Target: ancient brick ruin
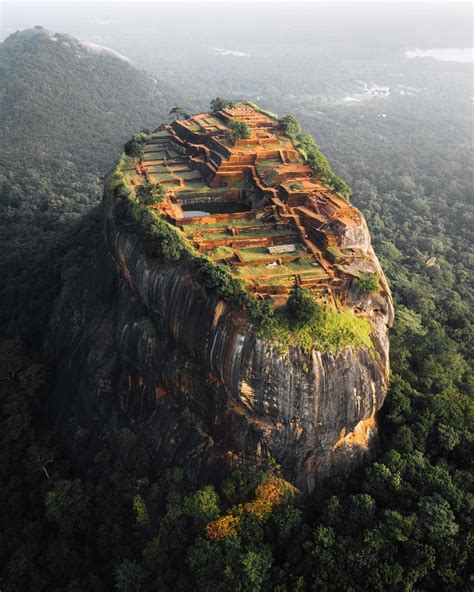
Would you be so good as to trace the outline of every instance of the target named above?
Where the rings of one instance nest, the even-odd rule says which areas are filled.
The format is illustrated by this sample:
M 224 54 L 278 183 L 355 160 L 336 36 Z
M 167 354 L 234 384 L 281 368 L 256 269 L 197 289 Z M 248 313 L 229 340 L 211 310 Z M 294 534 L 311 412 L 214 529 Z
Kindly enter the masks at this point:
M 291 140 L 281 132 L 277 121 L 247 103 L 213 113 L 204 113 L 163 125 L 153 132 L 146 143 L 143 157 L 130 178 L 131 185 L 146 184 L 162 184 L 166 190 L 165 202 L 152 207 L 158 208 L 169 222 L 181 230 L 199 252 L 208 255 L 213 261 L 226 265 L 234 276 L 244 281 L 247 289 L 261 298 L 271 298 L 277 306 L 285 303 L 294 281 L 313 292 L 318 299 L 336 305 L 343 300 L 347 285 L 352 277 L 342 265 L 361 254 L 345 239 L 363 223 L 360 214 L 346 199 L 321 182 L 304 160 Z M 233 119 L 247 122 L 251 129 L 250 138 L 235 140 L 228 125 Z

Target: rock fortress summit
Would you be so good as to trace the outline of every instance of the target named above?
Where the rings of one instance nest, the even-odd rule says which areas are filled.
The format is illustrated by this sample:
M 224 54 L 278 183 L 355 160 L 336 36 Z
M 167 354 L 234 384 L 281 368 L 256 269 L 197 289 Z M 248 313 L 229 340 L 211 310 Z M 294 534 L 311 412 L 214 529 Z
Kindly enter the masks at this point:
M 347 200 L 320 181 L 295 147 L 291 139 L 280 131 L 277 122 L 248 104 L 224 109 L 216 113 L 204 113 L 160 127 L 147 140 L 134 183 L 162 185 L 166 191 L 166 201 L 156 206 L 169 222 L 179 228 L 198 252 L 206 254 L 214 261 L 227 265 L 234 276 L 243 280 L 247 289 L 261 298 L 271 298 L 276 305 L 284 304 L 294 283 L 309 289 L 319 298 L 336 306 L 339 298 L 345 300 L 355 260 L 366 256 L 368 235 L 362 216 Z M 234 139 L 228 125 L 235 121 L 244 122 L 249 128 L 249 138 Z M 375 310 L 372 315 L 384 315 L 383 311 Z
M 280 120 L 250 103 L 222 104 L 212 112 L 182 117 L 151 132 L 136 134 L 107 183 L 104 194 L 104 242 L 74 281 L 65 285 L 52 317 L 47 347 L 58 362 L 57 387 L 51 411 L 58 419 L 68 417 L 70 444 L 85 451 L 103 430 L 131 429 L 143 435 L 156 452 L 157 467 L 181 465 L 192 479 L 203 482 L 215 480 L 232 467 L 274 458 L 282 467 L 284 476 L 303 490 L 311 490 L 319 480 L 346 472 L 364 457 L 376 432 L 375 414 L 385 399 L 388 379 L 388 330 L 394 320 L 390 291 L 372 247 L 364 216 L 348 201 L 348 188 L 333 172 L 313 141 L 291 116 Z

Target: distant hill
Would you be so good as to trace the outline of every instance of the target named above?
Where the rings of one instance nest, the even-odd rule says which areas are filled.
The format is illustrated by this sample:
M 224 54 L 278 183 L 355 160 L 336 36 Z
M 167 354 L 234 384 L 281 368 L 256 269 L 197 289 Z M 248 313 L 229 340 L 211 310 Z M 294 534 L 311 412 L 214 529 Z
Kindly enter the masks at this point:
M 2 143 L 0 154 L 0 272 L 4 278 L 0 292 L 1 307 L 11 325 L 20 308 L 22 315 L 28 307 L 19 303 L 24 299 L 35 297 L 28 286 L 30 282 L 48 284 L 40 291 L 43 303 L 52 280 L 46 280 L 44 271 L 37 259 L 46 253 L 46 244 L 72 223 L 78 221 L 100 201 L 102 176 L 112 165 L 119 149 L 134 131 L 155 125 L 164 119 L 175 102 L 172 91 L 162 83 L 134 67 L 127 58 L 110 49 L 37 27 L 11 34 L 0 46 L 0 136 Z M 42 316 L 31 306 L 31 318 Z M 23 285 L 28 294 L 19 294 Z
M 0 46 L 0 131 L 8 154 L 28 166 L 59 158 L 69 160 L 78 165 L 106 167 L 112 163 L 117 145 L 126 140 L 128 135 L 138 128 L 160 121 L 170 108 L 170 91 L 159 82 L 132 66 L 125 57 L 107 48 L 79 41 L 69 35 L 55 34 L 39 27 L 10 35 Z M 3 154 L 1 164 L 5 165 L 10 159 Z
M 16 220 L 19 213 L 27 217 L 35 216 L 34 226 L 47 230 L 62 224 L 72 216 L 80 214 L 97 201 L 97 175 L 104 174 L 112 164 L 118 149 L 134 131 L 163 120 L 172 104 L 171 93 L 164 85 L 131 65 L 126 58 L 109 49 L 79 41 L 70 36 L 52 33 L 40 27 L 12 34 L 0 46 L 0 135 L 3 147 L 0 156 L 0 208 L 4 232 L 8 233 L 7 225 Z

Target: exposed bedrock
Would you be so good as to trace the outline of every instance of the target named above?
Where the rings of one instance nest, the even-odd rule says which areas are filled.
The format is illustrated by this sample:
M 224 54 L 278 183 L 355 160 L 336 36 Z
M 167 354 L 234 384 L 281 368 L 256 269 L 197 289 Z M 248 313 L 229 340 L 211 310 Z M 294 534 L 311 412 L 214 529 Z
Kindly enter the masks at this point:
M 388 329 L 394 313 L 385 279 L 381 295 L 361 298 L 348 294 L 353 303 L 374 317 L 374 355 L 365 348 L 346 347 L 330 353 L 306 352 L 296 345 L 282 354 L 273 346 L 254 335 L 242 312 L 205 290 L 177 265 L 173 267 L 148 258 L 136 236 L 121 231 L 114 222 L 111 203 L 105 200 L 104 244 L 84 266 L 78 278 L 64 286 L 51 318 L 47 349 L 58 364 L 55 391 L 50 404 L 51 412 L 77 451 L 93 447 L 91 441 L 105 433 L 112 434 L 125 427 L 139 432 L 154 448 L 157 467 L 182 465 L 190 477 L 203 482 L 221 477 L 228 468 L 273 457 L 283 466 L 285 476 L 303 490 L 311 490 L 319 480 L 338 473 L 344 474 L 370 450 L 370 442 L 376 431 L 374 415 L 385 399 L 388 376 Z M 368 241 L 364 249 L 370 256 L 369 264 L 380 268 Z

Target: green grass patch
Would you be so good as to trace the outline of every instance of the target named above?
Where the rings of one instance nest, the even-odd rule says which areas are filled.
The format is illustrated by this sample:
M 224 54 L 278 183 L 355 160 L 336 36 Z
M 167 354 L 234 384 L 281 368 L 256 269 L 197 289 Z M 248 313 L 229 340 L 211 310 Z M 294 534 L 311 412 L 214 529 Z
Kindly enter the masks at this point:
M 255 225 L 255 221 L 249 221 L 242 218 L 240 219 L 230 221 L 232 222 L 226 221 L 218 222 L 211 224 L 199 224 L 201 223 L 191 224 L 187 225 L 186 228 L 191 230 L 198 231 L 203 231 L 217 229 L 224 229 L 230 226 L 242 227 L 247 226 Z M 204 204 L 196 202 L 196 210 L 202 209 Z
M 274 228 L 273 226 L 269 226 L 256 230 L 251 230 L 239 232 L 238 237 L 245 238 L 263 238 L 269 236 L 280 236 L 293 235 L 294 231 L 290 229 L 286 229 Z M 293 238 L 289 236 L 288 240 L 296 242 L 300 239 L 295 235 Z M 278 255 L 274 255 L 275 259 Z
M 188 171 L 173 171 L 176 176 L 182 178 L 186 180 L 191 180 L 191 179 L 195 180 L 198 179 L 198 181 L 201 177 L 198 171 L 190 170 L 186 170 Z
M 325 275 L 325 273 L 322 267 L 317 264 L 313 257 L 308 257 L 299 259 L 289 262 L 285 264 L 290 270 L 294 270 L 295 272 L 306 271 L 310 271 L 316 273 L 317 275 L 319 271 L 323 271 Z
M 259 260 L 266 260 L 270 263 L 275 260 L 275 256 L 269 254 L 267 248 L 263 247 L 251 247 L 247 248 L 239 249 L 240 256 L 246 261 Z
M 268 268 L 265 263 L 262 265 L 243 265 L 235 268 L 236 273 L 245 277 L 254 278 L 264 278 L 266 283 L 273 285 L 273 281 L 276 277 L 279 284 L 283 279 L 292 280 L 297 272 L 304 278 L 312 279 L 313 274 L 316 280 L 317 275 L 312 268 L 303 266 L 299 267 L 290 264 L 276 265 Z M 268 263 L 270 263 L 274 260 L 269 259 Z
M 170 162 L 167 166 L 168 170 L 175 173 L 182 172 L 188 172 L 192 171 L 186 163 L 178 163 L 174 164 Z
M 149 177 L 152 183 L 158 183 L 166 181 L 174 181 L 179 182 L 179 180 L 176 176 L 165 173 L 155 174 L 151 173 L 153 174 L 149 174 Z
M 262 338 L 277 345 L 284 350 L 293 345 L 299 344 L 307 353 L 313 349 L 320 351 L 331 351 L 346 346 L 366 346 L 373 355 L 374 349 L 370 336 L 372 328 L 369 320 L 356 317 L 352 312 L 339 312 L 329 306 L 322 306 L 316 303 L 315 309 L 309 320 L 303 323 L 294 322 L 289 316 L 286 308 L 279 310 L 261 326 L 259 333 Z
M 152 150 L 154 151 L 149 151 L 145 152 L 144 157 L 149 160 L 151 154 L 153 157 L 151 160 L 162 160 L 166 158 L 167 154 L 168 153 L 164 150 Z
M 147 152 L 143 154 L 142 159 L 144 162 L 156 160 L 159 161 L 163 160 L 163 151 L 158 151 L 160 152 Z
M 234 250 L 230 247 L 224 246 L 222 247 L 218 247 L 213 249 L 209 252 L 207 253 L 209 257 L 210 257 L 214 260 L 220 260 L 225 259 L 230 257 L 234 254 Z
M 154 164 L 156 165 L 150 165 L 146 166 L 146 171 L 150 173 L 168 173 L 168 169 L 163 165 L 159 164 Z

